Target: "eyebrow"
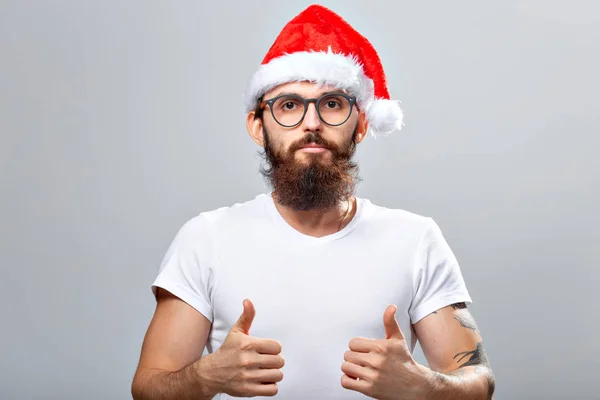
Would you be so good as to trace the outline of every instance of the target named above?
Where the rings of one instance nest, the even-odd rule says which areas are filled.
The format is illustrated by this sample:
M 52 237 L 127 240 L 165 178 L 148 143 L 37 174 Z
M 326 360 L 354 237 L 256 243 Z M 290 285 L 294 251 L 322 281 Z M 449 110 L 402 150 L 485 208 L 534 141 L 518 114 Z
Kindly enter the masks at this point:
M 344 94 L 343 91 L 339 90 L 328 90 L 330 91 L 325 90 L 327 91 L 319 92 L 316 96 L 316 98 L 329 94 Z M 300 94 L 295 92 L 288 92 L 282 91 L 284 92 L 278 92 L 274 94 L 271 98 L 272 98 L 283 95 L 294 95 L 299 96 L 304 98 L 305 97 Z

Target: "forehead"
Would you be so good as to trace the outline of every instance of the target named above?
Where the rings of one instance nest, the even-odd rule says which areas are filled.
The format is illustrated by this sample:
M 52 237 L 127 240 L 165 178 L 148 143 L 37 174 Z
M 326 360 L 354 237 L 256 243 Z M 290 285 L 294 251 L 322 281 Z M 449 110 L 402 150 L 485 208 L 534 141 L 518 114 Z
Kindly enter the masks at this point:
M 345 91 L 334 86 L 325 85 L 309 82 L 291 82 L 283 84 L 277 86 L 268 92 L 263 97 L 264 99 L 268 99 L 284 93 L 288 93 L 297 94 L 303 97 L 317 97 L 322 94 L 335 91 L 348 94 Z

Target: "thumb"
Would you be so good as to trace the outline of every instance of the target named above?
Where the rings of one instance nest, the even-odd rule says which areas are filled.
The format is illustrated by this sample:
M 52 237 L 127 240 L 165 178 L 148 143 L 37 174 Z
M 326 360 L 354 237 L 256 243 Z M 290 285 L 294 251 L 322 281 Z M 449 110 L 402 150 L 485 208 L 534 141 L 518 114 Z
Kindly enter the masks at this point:
M 404 336 L 396 319 L 395 315 L 397 308 L 394 304 L 387 307 L 384 313 L 384 323 L 386 335 L 386 339 L 400 339 L 404 340 Z
M 255 309 L 253 303 L 248 299 L 243 300 L 243 312 L 239 318 L 233 326 L 231 330 L 242 333 L 248 335 L 252 323 L 255 316 Z

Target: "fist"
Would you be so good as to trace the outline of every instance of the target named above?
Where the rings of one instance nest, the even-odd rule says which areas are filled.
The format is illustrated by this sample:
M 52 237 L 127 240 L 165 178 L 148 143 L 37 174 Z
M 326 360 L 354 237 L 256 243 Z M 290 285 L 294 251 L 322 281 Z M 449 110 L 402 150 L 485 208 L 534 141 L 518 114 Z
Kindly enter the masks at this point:
M 383 319 L 386 335 L 386 339 L 353 338 L 349 344 L 349 351 L 345 352 L 342 368 L 343 374 L 341 383 L 344 388 L 362 393 L 369 397 L 384 400 L 392 399 L 397 400 L 410 400 L 423 398 L 427 388 L 426 368 L 416 363 L 412 356 L 399 325 L 395 318 L 396 306 L 390 306 L 385 310 Z
M 209 376 L 209 385 L 213 385 L 215 393 L 225 393 L 235 397 L 272 396 L 276 395 L 278 391 L 277 383 L 284 379 L 281 369 L 284 365 L 284 360 L 281 356 L 282 346 L 278 341 L 271 339 L 263 339 L 250 336 L 249 332 L 255 315 L 255 310 L 251 301 L 247 299 L 243 303 L 243 312 L 228 334 L 221 347 L 214 353 L 206 357 L 207 361 L 206 372 Z

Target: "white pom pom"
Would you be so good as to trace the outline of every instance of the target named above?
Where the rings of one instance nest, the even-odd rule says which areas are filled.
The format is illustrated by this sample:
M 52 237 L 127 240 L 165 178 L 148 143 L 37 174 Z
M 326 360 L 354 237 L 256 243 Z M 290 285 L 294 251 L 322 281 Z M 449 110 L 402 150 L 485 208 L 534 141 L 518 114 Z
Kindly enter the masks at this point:
M 369 123 L 369 131 L 373 137 L 385 136 L 400 131 L 403 125 L 403 114 L 398 101 L 381 99 L 372 101 L 367 110 L 367 119 Z

